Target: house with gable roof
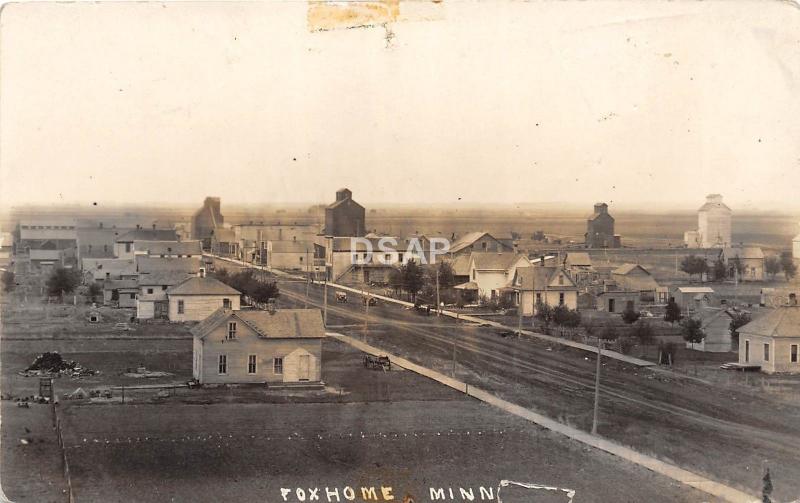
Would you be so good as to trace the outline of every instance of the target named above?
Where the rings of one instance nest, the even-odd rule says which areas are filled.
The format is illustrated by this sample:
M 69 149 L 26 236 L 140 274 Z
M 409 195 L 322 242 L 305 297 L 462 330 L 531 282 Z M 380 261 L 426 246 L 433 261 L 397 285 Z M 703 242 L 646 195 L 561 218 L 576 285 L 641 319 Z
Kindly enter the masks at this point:
M 255 310 L 235 310 L 219 308 L 191 330 L 193 338 L 193 376 L 202 384 L 227 383 L 309 383 L 322 381 L 322 344 L 325 334 L 321 311 L 316 309 L 291 309 L 267 311 Z
M 456 289 L 477 291 L 478 298 L 483 297 L 491 299 L 497 299 L 504 294 L 512 293 L 511 284 L 518 267 L 532 267 L 529 259 L 524 255 L 512 253 L 472 252 L 469 267 L 469 282 L 455 287 Z
M 768 373 L 787 373 L 800 374 L 800 307 L 795 294 L 790 294 L 789 304 L 774 309 L 739 328 L 739 366 L 760 366 L 761 371 Z
M 171 321 L 202 321 L 221 307 L 235 311 L 240 310 L 240 292 L 216 279 L 209 277 L 202 270 L 198 276 L 191 277 L 167 289 L 168 309 L 168 316 Z
M 578 288 L 576 283 L 563 268 L 552 266 L 534 266 L 530 267 L 517 267 L 512 286 L 517 292 L 517 305 L 522 307 L 522 316 L 531 316 L 537 313 L 537 306 L 544 304 L 554 307 L 561 305 L 571 309 L 577 309 L 578 299 Z

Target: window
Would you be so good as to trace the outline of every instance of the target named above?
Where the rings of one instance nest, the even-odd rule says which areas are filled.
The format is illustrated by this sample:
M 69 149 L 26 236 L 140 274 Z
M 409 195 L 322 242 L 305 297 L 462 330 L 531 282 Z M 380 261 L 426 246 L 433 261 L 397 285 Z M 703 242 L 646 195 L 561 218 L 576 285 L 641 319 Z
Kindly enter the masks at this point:
M 257 369 L 256 356 L 257 355 L 249 355 L 248 358 L 248 374 L 256 374 Z
M 798 344 L 794 344 L 790 346 L 790 362 L 793 363 L 798 363 Z
M 540 293 L 536 293 L 536 304 L 541 304 L 542 302 L 542 294 Z
M 487 242 L 483 242 L 481 243 L 483 251 L 487 250 L 488 246 L 488 243 Z
M 223 354 L 219 356 L 218 369 L 218 373 L 222 375 L 227 374 L 227 356 Z
M 92 245 L 88 245 L 88 252 L 91 252 L 92 250 Z
M 227 339 L 235 339 L 236 337 L 237 323 L 235 322 L 229 322 L 228 324 L 228 328 Z
M 97 269 L 100 270 L 103 268 L 103 264 L 98 264 Z
M 153 294 L 154 292 L 153 288 L 148 288 L 147 291 L 148 294 Z
M 223 301 L 223 308 L 230 309 L 231 307 L 231 300 L 228 298 L 224 298 Z
M 282 374 L 283 372 L 283 358 L 274 358 L 273 361 L 273 372 L 276 374 Z
M 476 272 L 474 269 L 472 272 L 472 279 L 475 280 L 476 278 Z
M 764 356 L 763 360 L 766 362 L 768 362 L 770 357 L 770 350 L 769 343 L 764 343 L 763 348 L 764 346 Z
M 565 295 L 562 291 L 562 293 L 559 293 L 559 305 L 562 306 L 564 305 L 565 301 Z
M 299 256 L 299 262 L 302 263 L 303 261 L 303 256 Z
M 177 307 L 178 314 L 184 314 L 185 310 L 185 305 L 183 300 L 178 300 Z
M 129 295 L 130 299 L 134 299 L 136 298 L 136 294 L 134 293 L 130 293 Z
M 564 283 L 564 279 L 562 275 L 559 275 L 558 278 L 558 285 L 563 285 Z
M 745 362 L 749 362 L 750 350 L 750 342 L 749 340 L 745 340 Z
M 107 253 L 108 251 L 108 245 L 103 245 L 103 249 L 104 253 Z
M 131 243 L 125 243 L 125 252 L 128 253 L 131 251 Z
M 166 285 L 162 285 L 162 290 L 167 290 L 168 286 Z

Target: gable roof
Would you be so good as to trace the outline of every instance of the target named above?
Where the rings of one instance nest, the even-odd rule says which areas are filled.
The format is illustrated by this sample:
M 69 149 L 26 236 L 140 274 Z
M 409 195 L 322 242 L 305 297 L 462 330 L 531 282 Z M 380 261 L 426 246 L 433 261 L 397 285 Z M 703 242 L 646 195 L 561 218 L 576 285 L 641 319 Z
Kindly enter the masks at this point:
M 472 252 L 471 257 L 471 262 L 476 270 L 492 270 L 497 271 L 499 270 L 506 271 L 514 265 L 518 260 L 522 259 L 529 264 L 528 258 L 523 255 L 512 253 L 482 252 Z
M 116 240 L 116 242 L 153 241 L 173 241 L 177 240 L 177 232 L 173 229 L 133 229 L 119 236 Z
M 166 258 L 142 255 L 135 256 L 137 272 L 145 274 L 155 272 L 176 272 L 197 273 L 201 266 L 201 261 L 199 256 L 195 257 L 179 257 Z
M 509 247 L 487 232 L 483 231 L 478 231 L 465 234 L 454 241 L 450 246 L 448 253 L 456 253 L 472 245 L 477 241 L 485 236 L 487 236 L 498 243 L 504 248 L 511 250 Z
M 317 309 L 290 309 L 278 310 L 273 313 L 260 310 L 247 310 L 233 311 L 229 309 L 220 308 L 192 329 L 191 333 L 196 337 L 203 339 L 218 326 L 229 319 L 234 318 L 239 320 L 258 334 L 258 338 L 325 338 L 325 331 L 321 311 Z
M 171 254 L 176 255 L 186 255 L 190 254 L 194 255 L 198 255 L 202 254 L 202 245 L 199 240 L 177 241 L 153 240 L 137 240 L 133 242 L 135 251 L 145 251 L 151 255 Z
M 640 269 L 647 274 L 650 275 L 649 271 L 641 265 L 631 263 L 627 263 L 620 266 L 613 270 L 612 274 L 622 275 L 626 275 L 630 273 L 636 269 Z
M 195 276 L 189 278 L 167 290 L 167 295 L 241 295 L 239 291 L 214 278 L 208 277 L 199 277 Z
M 572 266 L 592 266 L 592 262 L 590 257 L 588 253 L 584 252 L 569 252 L 565 258 L 565 263 Z
M 194 273 L 179 271 L 159 271 L 143 274 L 139 274 L 139 286 L 171 286 L 176 285 L 189 278 L 195 275 Z
M 771 337 L 787 337 L 800 338 L 800 306 L 784 306 L 772 310 L 764 315 L 757 318 L 739 329 L 739 334 L 747 334 Z
M 548 289 L 559 290 L 569 290 L 577 288 L 573 280 L 560 267 L 552 266 L 532 266 L 530 267 L 521 267 L 517 269 L 513 283 L 514 288 L 521 290 L 544 290 L 546 285 Z M 564 285 L 551 285 L 560 272 L 565 279 Z

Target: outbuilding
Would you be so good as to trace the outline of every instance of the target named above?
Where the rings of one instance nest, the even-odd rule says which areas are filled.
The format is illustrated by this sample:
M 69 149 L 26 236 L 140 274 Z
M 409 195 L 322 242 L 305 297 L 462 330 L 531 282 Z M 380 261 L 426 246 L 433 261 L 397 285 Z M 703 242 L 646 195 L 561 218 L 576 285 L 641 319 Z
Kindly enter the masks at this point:
M 800 308 L 797 304 L 796 296 L 792 296 L 789 305 L 776 308 L 745 325 L 739 328 L 739 365 L 760 365 L 761 371 L 768 373 L 800 373 Z

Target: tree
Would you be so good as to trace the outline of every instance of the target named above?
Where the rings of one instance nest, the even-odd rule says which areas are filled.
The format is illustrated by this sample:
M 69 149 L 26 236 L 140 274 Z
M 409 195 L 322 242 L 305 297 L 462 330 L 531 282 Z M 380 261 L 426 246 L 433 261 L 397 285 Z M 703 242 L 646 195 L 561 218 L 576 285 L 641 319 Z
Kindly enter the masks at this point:
M 87 294 L 91 302 L 95 302 L 98 296 L 102 295 L 103 291 L 100 285 L 96 282 L 91 282 L 88 288 Z
M 737 255 L 732 259 L 729 261 L 732 262 L 734 273 L 739 277 L 741 277 L 742 273 L 743 273 L 744 269 L 743 263 L 738 255 Z
M 403 276 L 402 265 L 401 268 L 393 268 L 389 275 L 389 285 L 394 291 L 396 296 L 403 292 Z
M 680 269 L 691 277 L 696 274 L 699 275 L 700 280 L 702 281 L 703 275 L 708 273 L 709 268 L 705 258 L 694 255 L 689 255 L 684 257 L 681 262 Z
M 230 275 L 227 269 L 223 268 L 218 268 L 213 274 L 214 277 L 220 281 L 226 284 L 229 284 L 230 276 Z
M 553 321 L 554 315 L 554 310 L 549 304 L 540 302 L 536 304 L 536 312 L 534 316 L 537 320 L 541 321 L 547 327 Z
M 15 275 L 12 271 L 5 270 L 7 271 L 3 271 L 2 276 L 3 290 L 6 292 L 10 292 L 14 290 L 16 286 Z
M 724 263 L 721 259 L 717 259 L 714 263 L 713 270 L 714 281 L 724 281 L 727 277 L 727 269 Z
M 438 264 L 435 269 L 438 276 L 439 282 L 439 286 L 440 290 L 450 288 L 455 285 L 455 276 L 451 263 L 442 261 Z M 436 276 L 434 274 L 433 278 L 435 283 Z
M 619 333 L 616 327 L 613 323 L 607 323 L 600 334 L 600 338 L 610 341 L 614 341 L 619 337 Z
M 780 259 L 781 267 L 784 273 L 784 275 L 787 281 L 791 281 L 796 275 L 797 271 L 797 267 L 795 263 L 791 252 L 782 252 Z
M 777 274 L 781 272 L 781 262 L 777 256 L 771 255 L 765 259 L 765 270 L 770 276 L 773 281 Z
M 402 267 L 403 281 L 405 288 L 411 296 L 413 302 L 416 298 L 416 295 L 422 288 L 424 284 L 424 274 L 422 269 L 414 260 L 410 260 Z
M 741 312 L 739 313 L 733 313 L 732 318 L 729 325 L 729 329 L 731 336 L 732 346 L 738 347 L 739 338 L 739 334 L 738 329 L 750 322 L 752 319 L 750 313 L 746 312 Z
M 670 299 L 666 307 L 665 311 L 664 320 L 668 322 L 673 323 L 681 319 L 681 310 L 680 306 L 676 303 L 674 299 Z
M 47 290 L 49 295 L 54 296 L 65 294 L 73 292 L 80 282 L 80 275 L 75 271 L 61 267 L 54 270 L 46 281 Z
M 640 319 L 632 326 L 631 332 L 631 336 L 636 339 L 641 346 L 649 346 L 653 344 L 655 340 L 655 336 L 653 328 L 650 323 L 644 320 Z
M 279 290 L 277 284 L 274 282 L 257 282 L 253 288 L 249 295 L 255 302 L 263 304 L 267 303 L 271 299 L 279 298 Z
M 557 325 L 570 328 L 575 328 L 579 326 L 581 322 L 581 314 L 576 310 L 570 309 L 562 304 L 553 309 L 553 320 Z
M 702 327 L 702 321 L 691 318 L 687 318 L 681 322 L 682 331 L 684 339 L 691 344 L 700 343 L 705 338 L 705 333 Z
M 632 324 L 636 322 L 640 318 L 640 314 L 631 307 L 629 306 L 623 311 L 622 316 L 623 321 L 627 324 Z

